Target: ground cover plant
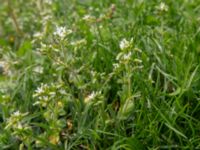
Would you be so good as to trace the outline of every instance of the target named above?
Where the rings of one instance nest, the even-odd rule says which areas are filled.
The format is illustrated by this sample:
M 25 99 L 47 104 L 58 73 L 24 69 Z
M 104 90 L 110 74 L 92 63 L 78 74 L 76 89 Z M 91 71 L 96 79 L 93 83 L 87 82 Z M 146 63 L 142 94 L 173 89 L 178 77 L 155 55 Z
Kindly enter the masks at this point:
M 199 66 L 200 50 L 200 0 L 194 0 L 81 0 L 9 0 L 0 2 L 0 149 L 17 150 L 36 150 L 97 150 L 101 149 L 116 150 L 139 150 L 178 149 L 200 149 L 200 70 Z

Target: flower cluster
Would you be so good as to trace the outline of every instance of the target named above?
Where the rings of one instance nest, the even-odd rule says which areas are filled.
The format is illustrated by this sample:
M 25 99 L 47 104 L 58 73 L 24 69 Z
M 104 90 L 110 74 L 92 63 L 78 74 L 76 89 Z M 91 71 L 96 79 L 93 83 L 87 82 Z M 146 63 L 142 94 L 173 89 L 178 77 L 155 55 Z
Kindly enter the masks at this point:
M 163 2 L 161 2 L 159 6 L 156 7 L 158 11 L 159 10 L 161 12 L 167 12 L 168 10 L 168 6 Z
M 134 75 L 135 75 L 139 72 L 137 71 L 143 68 L 142 54 L 144 53 L 139 49 L 133 47 L 133 39 L 129 40 L 123 39 L 119 44 L 121 50 L 116 57 L 116 59 L 117 63 L 113 64 L 114 69 L 113 67 L 114 76 L 116 76 L 118 84 L 121 84 L 122 86 L 121 90 L 119 95 L 123 95 L 121 98 L 118 114 L 119 119 L 125 119 L 131 114 L 133 109 L 135 105 L 134 100 L 136 97 L 140 97 L 140 92 L 133 94 L 132 87 L 132 82 Z M 120 78 L 119 80 L 117 79 Z
M 66 27 L 58 26 L 57 25 L 56 29 L 53 34 L 58 37 L 62 40 L 68 35 L 72 33 L 72 32 L 73 31 L 68 29 L 67 31 Z
M 42 82 L 41 86 L 36 89 L 34 94 L 33 95 L 34 98 L 38 98 L 38 101 L 35 102 L 34 105 L 40 105 L 44 107 L 46 107 L 49 101 L 56 95 L 55 91 L 51 90 L 51 87 L 46 84 L 43 84 Z
M 29 114 L 27 113 L 22 113 L 19 111 L 17 111 L 13 113 L 7 121 L 7 127 L 6 125 L 5 129 L 10 129 L 14 130 L 14 133 L 13 134 L 17 135 L 21 132 L 29 130 L 31 130 L 31 129 L 28 125 L 25 120 L 25 117 Z
M 121 50 L 125 50 L 129 48 L 131 48 L 133 40 L 132 37 L 130 41 L 129 41 L 124 38 L 124 39 L 121 40 L 119 45 Z
M 126 62 L 130 60 L 132 55 L 132 52 L 124 53 L 126 52 L 122 52 L 118 54 L 116 58 L 117 61 L 126 61 Z
M 82 18 L 82 19 L 87 22 L 93 22 L 97 19 L 95 17 L 88 14 L 86 15 Z
M 93 91 L 92 93 L 87 96 L 84 100 L 85 103 L 87 103 L 96 98 L 97 94 L 98 93 Z
M 87 106 L 88 103 L 90 105 L 91 103 L 94 107 L 96 104 L 96 106 L 100 104 L 102 101 L 101 101 L 103 98 L 102 92 L 100 91 L 92 91 L 89 95 L 84 98 L 84 102 Z
M 133 39 L 132 37 L 130 41 L 129 39 L 129 41 L 124 38 L 124 39 L 121 40 L 119 44 L 121 50 L 116 57 L 117 63 L 115 63 L 113 64 L 114 70 L 115 71 L 119 70 L 121 68 L 123 70 L 125 69 L 123 69 L 124 67 L 122 66 L 126 65 L 133 66 L 130 68 L 140 68 L 144 67 L 142 65 L 142 61 L 139 57 L 139 55 L 143 52 L 140 49 L 136 48 L 133 47 Z
M 67 98 L 65 89 L 63 89 L 63 83 L 45 84 L 42 83 L 35 91 L 35 92 L 33 95 L 33 96 L 36 100 L 37 101 L 33 104 L 40 107 L 41 105 L 44 109 L 42 115 L 44 118 L 49 124 L 49 128 L 51 131 L 51 133 L 46 133 L 48 132 L 41 133 L 41 138 L 48 138 L 50 143 L 53 144 L 58 144 L 60 140 L 59 133 L 60 135 L 61 130 L 66 123 L 65 124 L 65 120 L 59 118 L 62 116 L 66 114 L 64 109 L 66 100 Z M 36 141 L 36 145 L 38 146 L 41 144 L 40 141 Z M 63 97 L 65 97 L 65 102 L 63 98 Z
M 51 5 L 53 2 L 52 0 L 44 0 L 44 3 Z

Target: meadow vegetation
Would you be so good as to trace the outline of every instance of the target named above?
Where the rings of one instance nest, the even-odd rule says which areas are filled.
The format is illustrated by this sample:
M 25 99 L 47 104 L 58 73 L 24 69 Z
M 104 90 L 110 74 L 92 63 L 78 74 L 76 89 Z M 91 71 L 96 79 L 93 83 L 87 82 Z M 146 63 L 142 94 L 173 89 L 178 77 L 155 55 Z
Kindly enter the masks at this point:
M 200 149 L 200 70 L 199 66 L 200 56 L 200 0 L 69 0 L 6 0 L 0 2 L 0 139 L 0 149 L 11 150 L 89 150 L 139 150 L 178 149 Z

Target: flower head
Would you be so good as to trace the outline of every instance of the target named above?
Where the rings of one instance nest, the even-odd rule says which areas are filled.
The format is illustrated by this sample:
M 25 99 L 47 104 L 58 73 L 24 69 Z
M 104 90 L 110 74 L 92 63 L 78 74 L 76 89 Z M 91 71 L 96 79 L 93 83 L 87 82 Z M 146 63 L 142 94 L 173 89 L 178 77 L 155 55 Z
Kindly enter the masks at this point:
M 17 129 L 22 127 L 22 123 L 23 119 L 28 113 L 22 113 L 19 111 L 15 111 L 17 112 L 13 112 L 10 117 L 7 121 L 7 127 L 6 125 L 5 129 L 12 128 L 16 128 Z
M 100 90 L 99 92 L 94 92 L 94 91 L 84 99 L 85 104 L 86 103 L 90 103 L 89 102 L 94 99 L 100 94 L 101 94 Z
M 168 6 L 163 2 L 161 2 L 159 6 L 158 5 L 157 9 L 163 12 L 169 11 L 168 10 Z
M 53 3 L 52 0 L 44 0 L 45 3 L 51 5 Z
M 131 59 L 132 53 L 133 52 L 129 52 L 129 53 L 123 55 L 123 60 L 127 61 Z
M 42 83 L 40 87 L 38 87 L 35 91 L 35 95 L 34 93 L 33 97 L 36 97 L 41 95 L 45 92 L 48 87 L 48 86 L 49 85 L 45 84 Z
M 12 116 L 18 117 L 22 114 L 18 111 L 17 111 L 13 113 Z
M 121 40 L 119 45 L 121 50 L 124 50 L 130 47 L 131 47 L 131 46 L 133 39 L 132 39 L 129 41 L 124 38 L 124 39 Z
M 66 30 L 66 27 L 62 27 L 62 26 L 59 27 L 57 26 L 56 30 L 53 34 L 56 36 L 61 37 L 59 38 L 64 39 L 66 35 L 70 34 L 71 32 L 72 34 L 72 30 Z
M 93 22 L 95 19 L 95 17 L 88 14 L 86 15 L 82 18 L 84 21 L 90 22 Z

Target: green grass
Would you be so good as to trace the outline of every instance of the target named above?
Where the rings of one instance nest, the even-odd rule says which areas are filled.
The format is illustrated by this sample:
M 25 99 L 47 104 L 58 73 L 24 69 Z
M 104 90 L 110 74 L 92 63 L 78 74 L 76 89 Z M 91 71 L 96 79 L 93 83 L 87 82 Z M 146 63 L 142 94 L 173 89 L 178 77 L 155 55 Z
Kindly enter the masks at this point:
M 199 65 L 200 51 L 200 0 L 167 0 L 163 2 L 159 0 L 48 0 L 44 1 L 34 0 L 8 0 L 1 3 L 0 8 L 0 141 L 0 149 L 19 150 L 55 150 L 96 150 L 100 149 L 117 150 L 139 150 L 178 149 L 200 149 L 200 69 Z

